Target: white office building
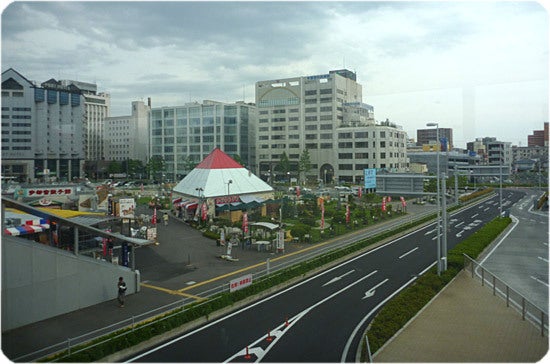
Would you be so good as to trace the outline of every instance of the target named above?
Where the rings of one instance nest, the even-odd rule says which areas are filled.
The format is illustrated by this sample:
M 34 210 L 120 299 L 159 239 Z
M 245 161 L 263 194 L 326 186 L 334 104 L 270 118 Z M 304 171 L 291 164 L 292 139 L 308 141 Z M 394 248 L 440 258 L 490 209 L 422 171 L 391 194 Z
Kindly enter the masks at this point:
M 292 177 L 298 177 L 298 168 L 300 157 L 307 149 L 311 162 L 311 170 L 306 172 L 306 177 L 311 180 L 321 180 L 328 183 L 342 181 L 358 183 L 362 181 L 364 168 L 372 168 L 385 169 L 403 173 L 407 168 L 406 145 L 406 133 L 395 125 L 388 122 L 378 123 L 374 122 L 374 111 L 372 106 L 362 103 L 362 86 L 356 82 L 356 73 L 343 69 L 319 75 L 262 81 L 257 82 L 255 91 L 258 114 L 256 152 L 258 167 L 258 174 L 264 178 L 269 176 L 279 180 L 287 176 L 277 176 L 276 168 L 284 151 L 290 160 Z
M 73 86 L 79 89 L 84 97 L 85 101 L 84 137 L 83 142 L 85 154 L 86 161 L 99 161 L 106 158 L 104 147 L 104 126 L 105 118 L 110 116 L 110 95 L 107 93 L 98 93 L 96 84 L 70 80 L 60 80 L 61 84 L 65 86 Z
M 73 85 L 65 85 L 51 78 L 39 86 L 34 81 L 30 81 L 12 68 L 2 72 L 2 177 L 15 177 L 22 181 L 35 181 L 44 177 L 62 180 L 70 180 L 83 176 L 84 150 L 82 146 L 83 132 L 83 123 L 85 115 L 84 98 L 80 89 Z
M 106 117 L 104 123 L 104 150 L 105 160 L 112 161 L 139 160 L 145 165 L 148 159 L 149 131 L 148 129 L 149 125 L 148 120 L 150 108 L 150 103 L 146 104 L 142 101 L 133 101 L 131 106 L 132 111 L 131 115 L 111 117 Z

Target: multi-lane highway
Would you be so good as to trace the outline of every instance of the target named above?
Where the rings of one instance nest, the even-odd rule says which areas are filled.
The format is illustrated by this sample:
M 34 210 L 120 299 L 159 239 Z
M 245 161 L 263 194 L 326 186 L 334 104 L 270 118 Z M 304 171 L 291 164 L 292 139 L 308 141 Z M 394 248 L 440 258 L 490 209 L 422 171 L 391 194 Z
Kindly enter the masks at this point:
M 130 361 L 151 362 L 228 362 L 254 361 L 277 362 L 320 362 L 355 361 L 357 349 L 363 332 L 377 310 L 393 295 L 435 264 L 437 236 L 434 223 L 382 246 L 372 250 L 277 293 L 144 352 L 126 359 Z M 450 249 L 499 214 L 499 196 L 490 199 L 449 216 L 448 244 Z M 512 205 L 522 197 L 523 192 L 514 191 L 505 193 L 502 205 Z

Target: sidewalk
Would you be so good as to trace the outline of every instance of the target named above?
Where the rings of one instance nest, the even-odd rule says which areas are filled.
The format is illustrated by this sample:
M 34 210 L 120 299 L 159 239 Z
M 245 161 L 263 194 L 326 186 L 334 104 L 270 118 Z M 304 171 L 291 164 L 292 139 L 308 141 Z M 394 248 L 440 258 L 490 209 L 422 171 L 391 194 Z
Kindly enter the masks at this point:
M 548 337 L 541 336 L 541 331 L 528 321 L 523 321 L 520 314 L 511 307 L 507 307 L 503 299 L 493 295 L 490 288 L 482 286 L 480 282 L 463 271 L 397 335 L 376 353 L 372 362 L 537 362 L 547 355 L 548 347 Z

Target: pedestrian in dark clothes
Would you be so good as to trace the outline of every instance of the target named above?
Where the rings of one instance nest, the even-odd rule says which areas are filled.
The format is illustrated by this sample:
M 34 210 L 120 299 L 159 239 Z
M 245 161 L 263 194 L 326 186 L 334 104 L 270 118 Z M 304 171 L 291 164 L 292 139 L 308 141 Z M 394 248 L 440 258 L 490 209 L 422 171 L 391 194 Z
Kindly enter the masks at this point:
M 120 307 L 124 307 L 125 296 L 126 288 L 127 290 L 126 284 L 123 279 L 123 277 L 119 277 L 118 284 L 117 283 L 118 291 L 118 297 L 117 297 L 119 304 Z

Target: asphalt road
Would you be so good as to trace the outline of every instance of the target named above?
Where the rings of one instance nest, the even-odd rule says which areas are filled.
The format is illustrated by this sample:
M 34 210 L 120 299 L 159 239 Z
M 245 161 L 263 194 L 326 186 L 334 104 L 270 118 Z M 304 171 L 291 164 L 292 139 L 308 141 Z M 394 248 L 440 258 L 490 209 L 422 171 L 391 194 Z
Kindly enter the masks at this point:
M 202 362 L 247 361 L 244 356 L 248 347 L 250 360 L 272 362 L 325 362 L 354 361 L 361 335 L 376 311 L 393 295 L 427 269 L 435 264 L 436 242 L 435 223 L 368 252 L 255 303 L 126 360 L 144 362 Z M 450 216 L 448 240 L 449 250 L 460 241 L 466 238 L 482 225 L 499 214 L 499 201 L 498 196 Z M 510 205 L 518 201 L 524 193 L 515 191 L 502 201 Z
M 534 190 L 526 190 L 526 194 L 516 205 L 511 206 L 510 213 L 513 220 L 513 229 L 507 237 L 489 257 L 481 260 L 484 267 L 503 280 L 511 287 L 520 293 L 539 308 L 548 310 L 548 277 L 549 273 L 548 258 L 548 244 L 549 238 L 548 213 L 533 210 L 533 201 L 538 200 L 542 192 Z M 512 191 L 505 191 L 504 196 L 511 195 Z

